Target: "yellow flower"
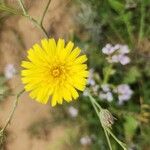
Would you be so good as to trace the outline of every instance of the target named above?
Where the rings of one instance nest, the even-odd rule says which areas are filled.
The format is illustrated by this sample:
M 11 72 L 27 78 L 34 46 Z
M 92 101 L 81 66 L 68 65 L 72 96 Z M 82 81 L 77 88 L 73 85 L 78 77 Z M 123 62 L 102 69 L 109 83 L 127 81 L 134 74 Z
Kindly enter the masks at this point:
M 21 71 L 22 81 L 25 85 L 25 89 L 26 91 L 30 91 L 30 97 L 44 104 L 48 103 L 48 101 L 51 96 L 51 105 L 54 106 L 58 103 L 62 104 L 63 100 L 66 100 L 68 102 L 72 101 L 73 99 L 77 99 L 79 95 L 78 94 L 77 90 L 83 91 L 85 88 L 87 80 L 88 73 L 86 64 L 84 64 L 87 60 L 87 59 L 86 55 L 80 55 L 81 51 L 80 48 L 77 47 L 73 49 L 75 43 L 69 42 L 65 47 L 65 43 L 63 39 L 59 39 L 57 43 L 56 43 L 54 39 L 43 39 L 41 42 L 41 46 L 37 44 L 33 45 L 33 48 L 29 49 L 27 59 L 28 57 L 29 61 L 22 61 L 22 62 L 21 66 L 25 68 Z

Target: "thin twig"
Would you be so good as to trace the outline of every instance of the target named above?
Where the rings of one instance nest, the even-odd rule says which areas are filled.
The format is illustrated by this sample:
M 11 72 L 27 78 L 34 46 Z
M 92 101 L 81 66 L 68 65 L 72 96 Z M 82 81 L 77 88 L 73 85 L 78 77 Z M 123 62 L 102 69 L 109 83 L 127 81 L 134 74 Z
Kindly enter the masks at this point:
M 125 150 L 127 150 L 126 147 L 126 145 L 122 142 L 112 133 L 110 129 L 108 129 L 102 125 L 101 119 L 99 114 L 100 112 L 100 110 L 101 112 L 103 108 L 100 106 L 88 91 L 88 95 L 92 104 L 92 106 L 93 106 L 95 111 L 97 115 L 104 130 L 105 135 L 107 140 L 108 146 L 109 144 L 109 149 L 112 150 L 112 148 L 108 134 L 109 133 L 118 144 Z M 97 106 L 99 105 L 99 107 Z
M 24 16 L 26 17 L 35 25 L 40 29 L 41 29 L 43 33 L 44 33 L 47 38 L 49 37 L 47 32 L 44 27 L 39 24 L 39 22 L 32 17 L 28 14 L 29 15 Z
M 109 80 L 111 73 L 113 65 L 111 63 L 108 67 L 107 71 L 104 76 L 103 83 L 103 84 L 107 84 Z
M 108 134 L 105 128 L 104 127 L 104 132 L 109 146 L 109 149 L 112 150 L 112 148 Z
M 89 91 L 88 94 L 88 95 L 91 101 L 101 110 L 102 108 L 96 101 L 92 96 Z
M 31 16 L 29 14 L 25 8 L 25 7 L 22 0 L 18 0 L 18 1 L 23 12 L 23 15 L 21 15 L 27 18 L 32 22 L 34 23 L 32 24 L 35 24 L 38 28 L 42 30 L 42 31 L 45 35 L 48 39 L 49 38 L 48 34 L 43 26 L 44 25 L 42 25 L 35 19 Z M 45 15 L 44 14 L 44 16 L 45 16 Z
M 45 16 L 50 4 L 51 0 L 48 0 L 48 2 L 45 8 L 42 16 L 40 20 L 40 25 L 43 26 L 43 21 Z
M 119 140 L 111 131 L 110 129 L 107 129 L 107 131 L 114 139 L 124 150 L 128 150 L 127 149 L 124 143 Z
M 25 91 L 23 88 L 23 90 L 19 92 L 16 96 L 16 98 L 14 102 L 13 107 L 6 122 L 4 127 L 2 128 L 1 133 L 5 130 L 10 123 L 14 114 L 15 111 L 18 104 L 19 98 L 24 92 Z
M 18 0 L 19 3 L 23 11 L 24 15 L 27 15 L 27 11 L 22 0 Z
M 98 117 L 101 124 L 102 125 L 101 120 L 99 115 L 99 111 L 101 111 L 102 109 L 102 108 L 91 95 L 89 92 L 88 95 L 91 101 L 92 105 L 93 106 L 96 113 Z M 105 128 L 106 127 L 101 126 L 103 127 L 104 131 L 107 141 L 108 145 L 110 150 L 112 150 L 112 148 L 109 137 L 108 138 L 108 134 Z M 95 104 L 95 102 L 96 102 L 96 103 Z M 98 107 L 98 108 L 97 109 L 97 107 Z M 99 110 L 98 109 L 99 107 Z
M 140 44 L 140 42 L 142 39 L 144 34 L 144 30 L 145 22 L 144 23 L 145 15 L 145 2 L 141 0 L 141 13 L 140 26 L 139 33 L 138 44 Z

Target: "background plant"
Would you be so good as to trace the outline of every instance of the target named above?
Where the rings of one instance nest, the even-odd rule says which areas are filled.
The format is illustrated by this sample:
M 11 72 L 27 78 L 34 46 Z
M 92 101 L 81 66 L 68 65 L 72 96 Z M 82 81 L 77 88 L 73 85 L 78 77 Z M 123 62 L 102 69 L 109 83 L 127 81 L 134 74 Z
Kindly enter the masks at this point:
M 92 73 L 92 83 L 94 80 L 96 86 L 94 88 L 89 83 L 88 88 L 94 97 L 101 106 L 110 110 L 116 119 L 112 128 L 116 135 L 132 149 L 146 149 L 149 145 L 149 141 L 150 131 L 149 127 L 150 105 L 150 96 L 149 92 L 150 84 L 149 79 L 150 73 L 149 69 L 150 65 L 149 60 L 149 40 L 150 30 L 149 25 L 150 21 L 149 16 L 149 1 L 145 0 L 139 0 L 135 1 L 129 0 L 124 1 L 114 0 L 101 1 L 97 0 L 84 0 L 82 1 L 75 1 L 75 5 L 77 6 L 79 11 L 75 18 L 78 23 L 78 28 L 73 37 L 74 41 L 83 48 L 84 52 L 89 55 L 89 66 L 94 70 Z M 102 150 L 108 149 L 104 133 L 99 124 L 99 121 L 91 105 L 88 97 L 84 95 L 81 96 L 76 107 L 80 114 L 79 118 L 76 118 L 76 122 L 80 122 L 79 130 L 83 133 L 76 136 L 77 143 L 80 144 L 79 140 L 84 134 L 89 136 L 91 139 L 91 149 L 99 149 L 100 146 Z M 106 55 L 102 51 L 103 47 L 108 43 L 111 43 L 112 45 L 121 44 L 129 46 L 130 50 L 129 56 L 132 62 L 124 66 L 119 63 L 110 64 L 107 62 Z M 114 93 L 112 101 L 103 100 L 99 98 L 99 93 L 102 89 L 101 85 L 102 85 L 104 81 L 109 85 L 112 91 L 120 84 L 128 84 L 134 92 L 130 100 L 127 101 L 121 105 L 118 105 L 118 95 Z M 64 122 L 64 118 L 66 118 L 68 110 L 68 106 L 66 104 L 61 110 L 57 117 L 57 123 Z M 111 141 L 114 150 L 121 149 L 112 138 Z M 73 118 L 68 118 L 71 123 Z M 1 11 L 6 12 L 6 10 L 1 9 Z M 23 15 L 27 15 L 25 11 Z M 57 111 L 59 112 L 60 108 Z

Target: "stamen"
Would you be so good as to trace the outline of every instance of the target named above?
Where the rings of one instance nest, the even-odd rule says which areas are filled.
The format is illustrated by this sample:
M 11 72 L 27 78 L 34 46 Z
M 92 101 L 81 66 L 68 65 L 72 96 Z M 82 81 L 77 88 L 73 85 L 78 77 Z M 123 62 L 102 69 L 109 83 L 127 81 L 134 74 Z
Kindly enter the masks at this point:
M 58 68 L 57 68 L 53 70 L 52 69 L 52 74 L 55 78 L 56 77 L 60 76 L 61 72 L 62 71 Z

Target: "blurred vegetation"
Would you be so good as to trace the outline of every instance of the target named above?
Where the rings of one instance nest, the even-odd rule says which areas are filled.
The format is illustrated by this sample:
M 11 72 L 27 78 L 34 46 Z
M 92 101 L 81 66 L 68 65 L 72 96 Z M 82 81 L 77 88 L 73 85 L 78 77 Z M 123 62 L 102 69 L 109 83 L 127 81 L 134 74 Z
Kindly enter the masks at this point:
M 7 81 L 5 77 L 2 75 L 0 75 L 0 102 L 2 102 L 6 96 L 10 93 L 10 90 L 8 86 L 6 81 Z
M 95 71 L 94 76 L 96 81 L 98 81 L 99 87 L 102 83 L 101 82 L 105 75 L 105 73 L 108 69 L 108 64 L 101 50 L 107 43 L 116 44 L 124 44 L 129 46 L 131 50 L 130 55 L 131 63 L 125 66 L 115 64 L 113 67 L 115 73 L 109 78 L 109 83 L 116 85 L 122 83 L 130 85 L 134 93 L 131 99 L 122 105 L 117 105 L 117 99 L 115 99 L 110 103 L 106 101 L 100 101 L 98 96 L 95 97 L 100 104 L 105 108 L 107 108 L 112 112 L 116 119 L 112 129 L 117 137 L 126 143 L 131 150 L 149 150 L 150 142 L 149 143 L 150 133 L 150 80 L 150 19 L 149 15 L 150 13 L 150 0 L 81 0 L 74 0 L 73 5 L 77 6 L 77 14 L 75 15 L 75 19 L 78 28 L 76 30 L 73 38 L 76 43 L 82 48 L 84 52 L 88 54 L 89 62 L 89 68 L 94 68 Z M 85 147 L 85 149 L 89 149 L 96 150 L 100 148 L 102 150 L 108 150 L 108 148 L 103 130 L 99 125 L 99 121 L 90 103 L 89 99 L 85 96 L 81 96 L 79 101 L 71 104 L 77 108 L 80 114 L 75 118 L 70 117 L 68 113 L 68 104 L 52 109 L 50 113 L 53 114 L 53 119 L 50 123 L 49 119 L 42 119 L 30 125 L 27 131 L 30 133 L 31 137 L 42 138 L 46 139 L 55 125 L 65 125 L 65 130 L 67 134 L 64 137 L 54 144 L 53 149 L 58 149 L 58 145 L 63 145 L 70 148 L 70 150 L 76 150 L 81 148 L 80 139 L 85 135 L 91 136 L 92 142 L 90 146 Z M 0 28 L 5 18 L 11 14 L 20 13 L 12 7 L 3 4 L 1 0 L 0 3 Z M 5 87 L 5 80 L 0 76 L 0 91 L 7 93 L 7 87 Z M 111 142 L 114 150 L 119 150 L 121 149 L 112 138 Z M 0 96 L 0 101 L 5 98 Z
M 7 135 L 8 137 L 8 132 L 6 130 L 2 135 L 0 132 L 0 150 L 6 150 L 6 141 L 7 143 L 6 139 Z M 1 128 L 0 127 L 0 129 L 1 129 Z
M 9 16 L 21 14 L 19 11 L 19 10 L 16 9 L 11 6 L 9 6 L 7 2 L 5 1 L 7 0 L 0 0 L 0 28 L 1 28 L 4 22 Z
M 150 11 L 150 0 L 90 0 L 92 1 L 84 0 L 82 1 L 76 0 L 76 4 L 79 10 L 76 19 L 78 21 L 79 25 L 78 31 L 75 34 L 74 38 L 79 45 L 84 49 L 85 49 L 89 56 L 89 64 L 90 68 L 94 68 L 99 77 L 100 83 L 101 85 L 101 79 L 105 76 L 104 72 L 107 68 L 108 64 L 101 50 L 107 43 L 116 44 L 124 44 L 129 46 L 131 50 L 130 55 L 131 63 L 126 66 L 122 66 L 118 64 L 114 64 L 115 74 L 110 77 L 109 83 L 114 84 L 122 84 L 120 83 L 130 84 L 130 85 L 134 92 L 133 98 L 124 104 L 125 105 L 118 106 L 116 100 L 110 103 L 105 101 L 99 101 L 98 96 L 97 99 L 103 107 L 107 108 L 112 111 L 117 119 L 113 127 L 113 130 L 118 137 L 127 143 L 130 148 L 138 150 L 148 150 L 146 147 L 150 146 L 148 140 L 150 136 L 150 127 L 149 129 L 150 121 L 150 96 L 149 92 L 150 86 L 149 74 L 150 62 L 150 26 L 150 16 L 149 18 Z M 80 101 L 79 108 L 81 112 L 81 116 L 87 120 L 88 128 L 90 132 L 96 136 L 98 136 L 97 139 L 93 145 L 92 149 L 96 150 L 100 147 L 105 150 L 108 148 L 105 142 L 105 137 L 103 136 L 103 132 L 100 127 L 98 128 L 99 123 L 97 118 L 94 113 L 95 112 L 91 113 L 92 108 L 88 99 L 83 96 Z M 119 150 L 121 149 L 116 143 L 112 141 L 114 150 Z

